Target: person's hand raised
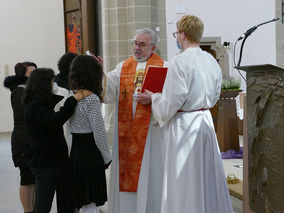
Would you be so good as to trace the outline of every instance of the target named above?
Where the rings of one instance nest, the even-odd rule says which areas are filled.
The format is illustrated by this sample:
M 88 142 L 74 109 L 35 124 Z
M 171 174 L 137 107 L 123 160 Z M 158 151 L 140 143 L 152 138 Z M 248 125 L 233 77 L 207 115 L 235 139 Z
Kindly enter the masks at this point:
M 74 95 L 74 98 L 78 101 L 80 101 L 86 97 L 93 94 L 94 93 L 88 90 L 82 89 L 78 90 L 77 90 Z
M 94 54 L 89 51 L 86 51 L 86 54 L 93 57 L 94 58 L 98 61 L 102 68 L 103 68 L 103 58 L 99 56 L 95 56 Z
M 103 69 L 103 58 L 99 56 L 93 56 L 99 63 Z

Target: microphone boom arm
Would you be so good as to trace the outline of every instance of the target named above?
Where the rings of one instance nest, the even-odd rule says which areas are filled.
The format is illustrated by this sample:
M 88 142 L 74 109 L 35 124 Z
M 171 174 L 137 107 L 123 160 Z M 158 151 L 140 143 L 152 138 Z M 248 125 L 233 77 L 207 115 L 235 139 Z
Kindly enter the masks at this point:
M 243 39 L 243 38 L 248 36 L 256 30 L 259 26 L 272 22 L 279 20 L 281 18 L 275 18 L 269 21 L 267 21 L 252 27 L 246 31 L 243 35 L 238 38 L 238 41 Z
M 275 18 L 269 21 L 265 22 L 264 22 L 256 26 L 258 27 L 265 24 L 279 20 L 281 18 Z
M 237 65 L 239 68 L 241 61 L 242 55 L 244 44 L 249 35 L 255 31 L 259 26 L 272 22 L 279 20 L 281 18 L 275 18 L 269 21 L 264 22 L 253 27 L 247 30 L 243 35 L 239 37 L 237 41 L 242 40 L 244 37 L 244 40 L 242 42 L 240 52 L 239 60 Z
M 244 45 L 245 42 L 248 37 L 249 36 L 245 36 L 244 40 L 242 42 L 240 52 L 239 61 L 238 59 L 237 67 L 239 67 L 241 62 L 243 49 Z M 251 34 L 253 32 L 252 30 Z

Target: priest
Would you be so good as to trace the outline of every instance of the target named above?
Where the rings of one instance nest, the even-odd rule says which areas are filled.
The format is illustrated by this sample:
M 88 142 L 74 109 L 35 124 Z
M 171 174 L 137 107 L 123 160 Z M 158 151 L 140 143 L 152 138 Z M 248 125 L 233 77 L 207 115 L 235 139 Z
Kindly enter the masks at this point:
M 136 99 L 141 89 L 143 79 L 149 66 L 155 66 L 162 67 L 167 66 L 167 63 L 155 53 L 159 39 L 156 33 L 150 29 L 146 28 L 137 30 L 132 43 L 133 47 L 133 56 L 118 64 L 113 71 L 106 73 L 106 83 L 105 87 L 106 91 L 104 98 L 104 103 L 116 103 L 115 120 L 113 141 L 111 173 L 110 174 L 109 197 L 109 213 L 149 213 L 160 212 L 160 208 L 164 159 L 164 144 L 160 131 L 160 127 L 155 123 L 151 113 L 151 106 L 137 103 Z
M 165 82 L 162 93 L 153 94 L 148 91 L 138 97 L 139 101 L 144 104 L 152 103 L 152 111 L 160 126 L 165 128 L 166 147 L 161 208 L 161 213 L 186 213 L 190 212 L 199 213 L 231 213 L 233 212 L 217 140 L 211 115 L 209 109 L 213 107 L 219 99 L 221 87 L 222 75 L 221 70 L 217 62 L 209 53 L 202 51 L 199 45 L 203 30 L 203 23 L 197 16 L 185 15 L 177 23 L 177 30 L 173 34 L 182 50 L 180 54 L 175 56 L 170 62 Z

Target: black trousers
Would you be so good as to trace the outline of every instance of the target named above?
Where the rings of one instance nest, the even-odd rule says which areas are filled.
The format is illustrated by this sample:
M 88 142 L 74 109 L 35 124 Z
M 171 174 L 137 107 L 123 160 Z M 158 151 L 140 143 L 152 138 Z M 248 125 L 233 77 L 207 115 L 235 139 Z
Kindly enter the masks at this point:
M 57 205 L 57 213 L 75 213 L 74 210 L 74 208 L 72 204 L 72 200 L 73 196 L 71 188 L 72 184 L 71 183 L 71 169 L 69 164 L 63 164 L 65 165 L 60 165 L 58 168 L 58 174 L 56 191 Z
M 34 213 L 49 213 L 51 209 L 57 183 L 57 177 L 58 169 L 55 165 L 54 167 L 32 167 L 31 169 L 35 177 L 35 204 Z

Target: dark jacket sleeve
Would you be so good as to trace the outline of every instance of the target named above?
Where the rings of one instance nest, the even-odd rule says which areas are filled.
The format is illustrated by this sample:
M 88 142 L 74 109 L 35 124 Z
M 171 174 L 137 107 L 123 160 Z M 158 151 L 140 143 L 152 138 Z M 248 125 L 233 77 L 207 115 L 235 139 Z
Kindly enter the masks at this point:
M 10 89 L 11 91 L 17 87 L 17 86 L 21 84 L 25 84 L 25 83 L 27 79 L 28 78 L 24 76 L 20 76 L 14 75 L 15 76 L 10 76 L 6 77 L 4 81 L 4 85 L 5 87 Z
M 58 112 L 54 112 L 53 108 L 48 107 L 44 104 L 37 104 L 32 107 L 32 114 L 34 115 L 34 119 L 40 124 L 49 128 L 57 128 L 62 127 L 63 124 L 71 117 L 74 112 L 75 108 L 77 104 L 77 100 L 72 96 L 68 98 L 67 98 L 64 104 L 60 109 Z
M 22 99 L 24 92 L 24 88 L 22 87 L 18 87 L 14 89 L 11 94 L 11 103 L 13 111 L 14 123 L 14 133 L 23 132 L 25 131 L 24 118 L 24 104 L 22 103 Z M 21 138 L 23 140 L 25 139 L 24 134 L 23 135 Z M 20 136 L 19 134 L 18 137 Z M 23 142 L 24 144 L 24 141 Z

